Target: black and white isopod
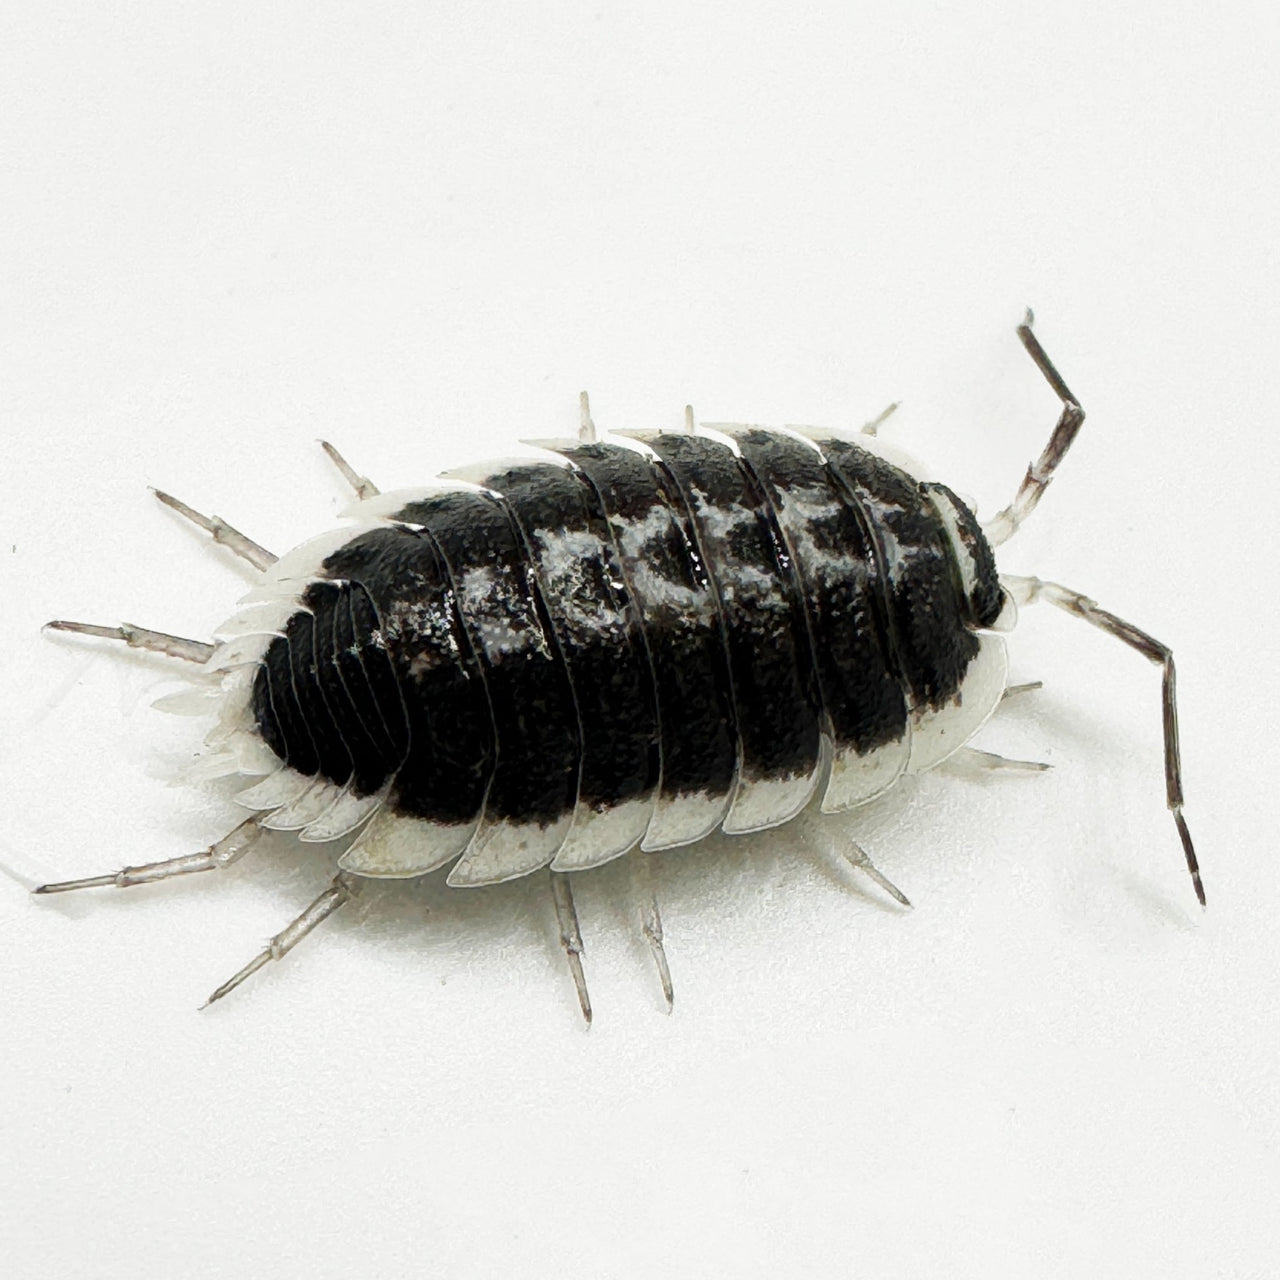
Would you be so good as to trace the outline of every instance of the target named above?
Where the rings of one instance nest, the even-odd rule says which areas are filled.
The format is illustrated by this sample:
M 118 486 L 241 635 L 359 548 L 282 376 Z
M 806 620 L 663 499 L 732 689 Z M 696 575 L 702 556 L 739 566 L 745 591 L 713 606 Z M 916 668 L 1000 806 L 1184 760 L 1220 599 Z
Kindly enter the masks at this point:
M 342 842 L 337 874 L 318 899 L 209 999 L 218 1000 L 264 964 L 280 957 L 356 892 L 362 877 L 411 878 L 449 866 L 449 886 L 480 887 L 549 869 L 558 924 L 585 1018 L 591 1019 L 569 876 L 624 855 L 691 844 L 718 830 L 737 835 L 784 825 L 814 801 L 827 813 L 852 809 L 962 750 L 1007 692 L 1005 639 L 1019 605 L 1043 599 L 1109 633 L 1162 667 L 1166 793 L 1200 903 L 1205 899 L 1182 807 L 1173 657 L 1165 645 L 1060 584 L 998 574 L 993 552 L 1035 508 L 1085 415 L 1034 335 L 1029 314 L 1017 334 L 1063 404 L 1054 432 L 1009 506 L 984 525 L 947 486 L 918 479 L 875 440 L 874 424 L 858 436 L 731 426 L 671 433 L 638 432 L 598 441 L 584 401 L 579 439 L 535 441 L 546 457 L 470 467 L 427 489 L 381 494 L 325 445 L 360 497 L 351 524 L 277 558 L 221 521 L 157 495 L 261 571 L 261 582 L 209 644 L 136 627 L 53 622 L 51 628 L 114 639 L 188 661 L 195 678 L 177 702 L 217 717 L 199 767 L 202 775 L 256 778 L 235 796 L 252 814 L 206 850 L 101 876 L 40 886 L 38 893 L 138 884 L 226 866 L 250 851 L 265 829 L 293 831 L 302 842 Z M 642 916 L 670 1005 L 671 985 L 656 902 Z M 855 846 L 850 858 L 905 902 Z M 975 752 L 991 768 L 1013 762 Z

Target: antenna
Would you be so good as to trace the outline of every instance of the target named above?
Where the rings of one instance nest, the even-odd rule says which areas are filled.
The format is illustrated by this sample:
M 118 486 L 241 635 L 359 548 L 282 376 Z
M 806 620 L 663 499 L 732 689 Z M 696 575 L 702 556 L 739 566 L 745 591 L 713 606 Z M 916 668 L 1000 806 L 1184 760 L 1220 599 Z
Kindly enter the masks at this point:
M 992 547 L 999 546 L 1008 540 L 1035 508 L 1084 421 L 1086 415 L 1033 332 L 1034 314 L 1028 307 L 1023 323 L 1016 328 L 1018 336 L 1034 362 L 1061 401 L 1063 409 L 1048 443 L 1039 458 L 1030 465 L 1012 503 L 983 526 L 983 532 Z

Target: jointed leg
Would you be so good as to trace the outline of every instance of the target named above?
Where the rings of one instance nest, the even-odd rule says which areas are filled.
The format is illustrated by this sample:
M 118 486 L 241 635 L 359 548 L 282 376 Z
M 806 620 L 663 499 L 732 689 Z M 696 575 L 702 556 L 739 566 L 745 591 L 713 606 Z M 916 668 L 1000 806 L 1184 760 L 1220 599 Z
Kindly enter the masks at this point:
M 213 644 L 155 631 L 126 623 L 115 627 L 61 620 L 56 620 L 45 624 L 48 629 L 123 641 L 131 647 L 160 653 L 197 664 L 205 664 L 215 649 Z
M 1049 441 L 1038 460 L 1030 465 L 1013 502 L 983 527 L 983 532 L 993 547 L 1006 542 L 1035 508 L 1085 419 L 1084 411 L 1033 333 L 1033 313 L 1028 309 L 1023 324 L 1018 327 L 1017 333 L 1027 351 L 1063 404 L 1062 412 Z
M 849 841 L 850 848 L 842 851 L 853 867 L 858 868 L 904 907 L 911 908 L 913 904 L 871 861 L 865 850 L 855 842 Z
M 881 425 L 897 411 L 901 402 L 893 402 L 886 407 L 877 417 L 864 424 L 860 433 L 870 436 L 876 436 Z
M 1046 772 L 1052 766 L 1043 762 L 1014 759 L 969 746 L 963 746 L 947 758 L 946 764 L 983 772 L 998 771 L 1025 772 Z
M 672 1012 L 674 996 L 672 980 L 668 961 L 665 953 L 663 929 L 656 896 L 650 895 L 642 908 L 642 931 L 649 944 L 659 974 L 668 1013 Z
M 356 493 L 358 499 L 362 501 L 378 495 L 380 491 L 368 478 L 358 474 L 333 445 L 326 441 L 320 440 L 321 447 Z
M 226 546 L 236 555 L 263 572 L 279 558 L 242 534 L 217 516 L 207 517 L 165 492 L 158 490 L 153 490 L 158 500 L 210 534 L 215 542 Z
M 134 648 L 160 653 L 197 664 L 205 664 L 214 651 L 215 645 L 126 623 L 115 627 L 64 620 L 55 620 L 45 624 L 48 629 L 121 641 Z M 235 554 L 262 572 L 278 560 L 276 556 L 248 538 L 217 516 L 207 517 L 165 492 L 153 490 L 159 501 L 212 535 L 214 541 L 226 546 Z
M 652 886 L 653 859 L 658 855 L 652 853 L 634 852 L 631 863 L 634 889 L 641 903 L 641 928 L 656 964 L 668 1012 L 672 1011 L 674 995 L 670 970 L 665 951 L 663 929 L 655 892 Z
M 218 869 L 229 865 L 241 858 L 260 837 L 263 830 L 258 816 L 246 820 L 206 850 L 156 862 L 127 867 L 116 872 L 98 876 L 41 885 L 32 890 L 38 894 L 51 894 L 100 887 L 129 887 L 187 874 Z
M 1002 701 L 1006 701 L 1012 698 L 1041 689 L 1043 685 L 1042 681 L 1037 680 L 1006 687 L 1002 694 Z
M 580 442 L 588 444 L 598 442 L 597 430 L 590 412 L 589 399 L 587 391 L 583 390 L 579 396 L 580 418 L 578 436 Z
M 236 974 L 216 989 L 201 1007 L 205 1007 L 224 997 L 250 976 L 268 963 L 282 958 L 317 926 L 353 897 L 357 890 L 358 878 L 346 872 L 340 872 L 320 895 L 282 931 L 273 937 L 266 947 Z
M 1115 637 L 1162 668 L 1163 730 L 1167 802 L 1175 822 L 1198 900 L 1203 907 L 1206 900 L 1197 860 L 1188 827 L 1182 813 L 1183 797 L 1176 702 L 1176 672 L 1172 652 L 1166 645 L 1099 606 L 1083 594 L 1061 585 L 1031 577 L 1003 576 L 1001 582 L 1019 604 L 1044 600 Z
M 549 872 L 551 889 L 556 912 L 561 941 L 575 986 L 584 1020 L 589 1027 L 592 1020 L 592 1010 L 581 959 L 583 944 L 568 875 L 563 873 Z

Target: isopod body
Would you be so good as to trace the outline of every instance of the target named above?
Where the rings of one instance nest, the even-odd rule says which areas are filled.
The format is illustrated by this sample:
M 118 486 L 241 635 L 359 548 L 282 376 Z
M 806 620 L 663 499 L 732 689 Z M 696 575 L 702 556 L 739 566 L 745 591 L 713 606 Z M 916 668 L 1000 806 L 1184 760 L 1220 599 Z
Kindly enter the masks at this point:
M 1019 603 L 1043 598 L 1105 630 L 1164 667 L 1166 791 L 1198 892 L 1203 895 L 1182 808 L 1172 657 L 1166 647 L 1072 590 L 1031 578 L 1000 578 L 992 550 L 1032 511 L 1084 416 L 1032 333 L 1029 318 L 1018 334 L 1064 405 L 1052 438 L 1011 504 L 984 528 L 958 495 L 888 451 L 874 435 L 725 426 L 598 439 L 585 408 L 580 438 L 536 442 L 543 456 L 466 468 L 425 489 L 380 494 L 330 450 L 361 496 L 347 526 L 276 558 L 221 522 L 159 495 L 262 570 L 262 581 L 208 645 L 137 628 L 55 623 L 189 659 L 195 684 L 169 705 L 217 715 L 198 772 L 256 778 L 236 796 L 254 815 L 206 851 L 105 876 L 42 886 L 41 891 L 134 883 L 226 865 L 244 854 L 263 829 L 294 830 L 304 842 L 341 841 L 338 874 L 326 893 L 214 997 L 293 945 L 369 877 L 415 877 L 447 866 L 450 886 L 483 886 L 550 868 L 561 933 L 588 1020 L 579 933 L 567 876 L 624 855 L 693 844 L 716 830 L 738 835 L 786 824 L 817 797 L 824 812 L 850 810 L 961 750 L 1007 692 L 1005 639 Z M 671 999 L 656 903 L 643 921 Z
M 311 569 L 301 589 L 286 563 L 277 629 L 254 662 L 251 686 L 240 675 L 247 649 L 231 636 L 224 724 L 251 742 L 226 741 L 226 762 L 242 768 L 260 742 L 271 781 L 248 792 L 250 804 L 280 805 L 266 823 L 329 839 L 376 808 L 342 861 L 361 875 L 420 875 L 455 860 L 448 883 L 479 886 L 547 867 L 583 870 L 630 851 L 689 844 L 720 828 L 733 835 L 779 825 L 795 816 L 821 786 L 826 810 L 849 808 L 879 793 L 904 771 L 935 764 L 984 720 L 1004 691 L 1003 641 L 987 632 L 1003 606 L 993 558 L 969 510 L 944 486 L 918 483 L 862 445 L 747 428 L 726 435 L 643 435 L 643 448 L 603 442 L 559 446 L 568 466 L 530 461 L 477 473 L 481 488 L 372 498 L 379 523 L 358 532 Z

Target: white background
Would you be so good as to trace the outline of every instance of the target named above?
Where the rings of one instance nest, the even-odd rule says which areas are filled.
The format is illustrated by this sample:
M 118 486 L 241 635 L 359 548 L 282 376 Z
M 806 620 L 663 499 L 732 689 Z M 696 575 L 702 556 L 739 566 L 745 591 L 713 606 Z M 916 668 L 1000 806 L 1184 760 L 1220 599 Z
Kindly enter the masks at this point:
M 625 865 L 578 879 L 596 1024 L 583 1031 L 541 877 L 492 890 L 378 889 L 214 1010 L 195 1007 L 324 885 L 332 868 L 282 842 L 224 873 L 150 888 L 41 900 L 0 879 L 0 1255 L 14 1276 L 1260 1276 L 1274 1273 L 1280 1188 L 1280 919 L 1276 872 L 1277 92 L 1278 18 L 1196 5 L 722 5 L 10 5 L 0 20 L 0 343 L 3 861 L 31 880 L 83 875 L 203 847 L 238 820 L 226 793 L 171 784 L 201 726 L 151 711 L 165 662 L 38 634 L 49 617 L 136 622 L 201 636 L 230 612 L 252 576 L 151 500 L 146 484 L 168 488 L 279 551 L 329 526 L 347 495 L 314 443 L 329 436 L 385 489 L 575 426 L 578 389 L 589 387 L 600 426 L 678 427 L 687 400 L 704 419 L 855 426 L 900 396 L 891 433 L 989 513 L 1007 501 L 1058 410 L 1012 332 L 1025 305 L 1090 417 L 1048 498 L 1000 562 L 1079 586 L 1171 644 L 1178 655 L 1188 817 L 1204 863 L 1210 910 L 1197 910 L 1162 794 L 1158 672 L 1118 644 L 1046 608 L 1027 611 L 1012 643 L 1014 676 L 1047 683 L 983 730 L 984 746 L 1053 762 L 1051 774 L 970 782 L 939 770 L 865 814 L 664 855 L 657 874 L 678 998 L 668 1018 L 636 925 Z M 903 913 L 822 850 L 853 829 L 918 906 Z

